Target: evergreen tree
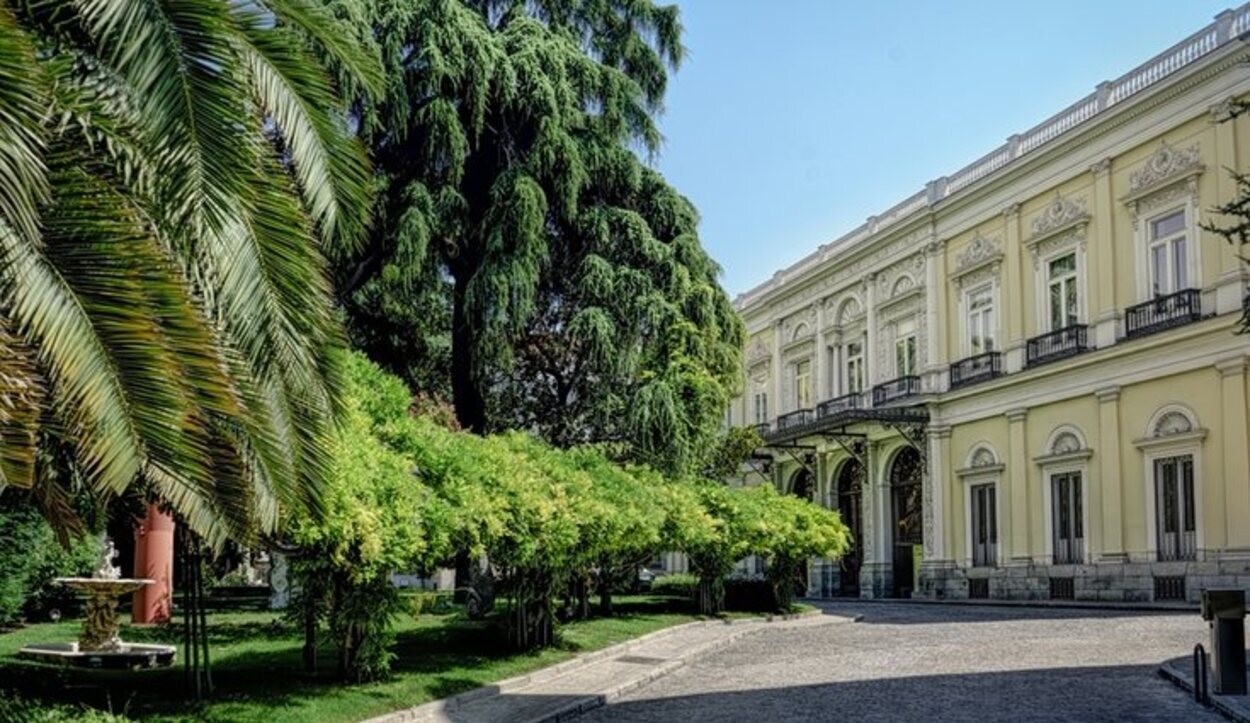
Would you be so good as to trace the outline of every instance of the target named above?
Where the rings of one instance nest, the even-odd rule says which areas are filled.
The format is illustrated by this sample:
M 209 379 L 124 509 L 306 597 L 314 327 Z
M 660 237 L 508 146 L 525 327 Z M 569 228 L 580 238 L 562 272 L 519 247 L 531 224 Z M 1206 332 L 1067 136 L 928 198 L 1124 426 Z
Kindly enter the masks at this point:
M 353 336 L 373 357 L 422 386 L 447 377 L 461 426 L 479 432 L 510 427 L 532 427 L 559 444 L 587 441 L 620 441 L 632 455 L 668 468 L 687 466 L 718 421 L 737 374 L 742 325 L 716 282 L 717 268 L 698 245 L 695 209 L 636 155 L 656 153 L 661 140 L 654 118 L 661 107 L 669 71 L 682 56 L 677 10 L 644 0 L 373 0 L 371 25 L 389 75 L 387 96 L 377 104 L 359 103 L 362 132 L 372 148 L 382 184 L 377 226 L 368 248 L 340 264 L 340 293 L 350 313 Z M 387 310 L 404 308 L 416 317 L 408 330 L 398 327 Z M 415 368 L 413 360 L 432 351 L 446 352 Z

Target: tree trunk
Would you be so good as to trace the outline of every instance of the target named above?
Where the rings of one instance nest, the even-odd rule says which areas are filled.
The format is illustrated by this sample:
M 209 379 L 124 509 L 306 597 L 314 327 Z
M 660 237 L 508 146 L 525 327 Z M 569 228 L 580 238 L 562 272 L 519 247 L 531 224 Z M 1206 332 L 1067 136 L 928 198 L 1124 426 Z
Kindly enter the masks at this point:
M 457 420 L 461 427 L 475 434 L 482 434 L 486 431 L 485 402 L 476 379 L 473 352 L 473 332 L 467 317 L 466 296 L 469 273 L 455 275 L 453 291 L 452 367 L 451 371 L 453 400 Z
M 724 584 L 723 577 L 719 576 L 700 576 L 698 587 L 698 610 L 701 615 L 720 615 L 724 610 Z

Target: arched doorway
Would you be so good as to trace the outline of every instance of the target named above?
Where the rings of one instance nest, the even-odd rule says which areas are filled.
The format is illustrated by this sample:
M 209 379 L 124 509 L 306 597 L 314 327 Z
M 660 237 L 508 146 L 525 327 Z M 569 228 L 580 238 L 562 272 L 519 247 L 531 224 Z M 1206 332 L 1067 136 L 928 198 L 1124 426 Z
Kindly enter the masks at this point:
M 839 467 L 834 486 L 836 498 L 835 503 L 842 520 L 850 530 L 852 538 L 852 547 L 841 560 L 839 594 L 844 596 L 858 597 L 860 593 L 859 576 L 863 558 L 862 515 L 862 491 L 866 476 L 864 467 L 857 459 L 848 459 Z
M 922 476 L 922 460 L 919 453 L 914 447 L 908 446 L 900 450 L 891 462 L 888 478 L 891 490 L 893 521 L 893 596 L 898 597 L 910 597 L 915 586 L 915 550 L 923 541 Z
M 815 487 L 815 482 L 811 473 L 805 466 L 796 471 L 792 477 L 789 490 L 791 494 L 804 499 L 810 500 L 814 499 Z

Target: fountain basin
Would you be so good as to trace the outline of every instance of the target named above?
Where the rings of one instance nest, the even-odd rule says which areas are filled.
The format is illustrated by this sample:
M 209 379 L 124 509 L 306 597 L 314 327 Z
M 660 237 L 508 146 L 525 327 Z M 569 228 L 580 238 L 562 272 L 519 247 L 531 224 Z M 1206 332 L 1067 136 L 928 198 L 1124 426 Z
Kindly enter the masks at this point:
M 99 669 L 123 669 L 127 670 L 165 667 L 173 664 L 176 650 L 173 646 L 156 644 L 124 643 L 115 650 L 81 651 L 77 642 L 68 643 L 50 643 L 34 644 L 21 648 L 18 652 L 19 657 L 40 662 L 65 666 Z

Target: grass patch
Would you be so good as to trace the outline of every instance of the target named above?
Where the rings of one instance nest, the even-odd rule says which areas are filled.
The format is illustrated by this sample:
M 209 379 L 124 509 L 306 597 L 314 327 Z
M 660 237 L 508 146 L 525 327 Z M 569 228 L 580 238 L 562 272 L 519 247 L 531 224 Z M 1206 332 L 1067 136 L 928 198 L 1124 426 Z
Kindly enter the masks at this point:
M 302 671 L 302 634 L 273 613 L 223 612 L 209 615 L 210 649 L 216 694 L 210 702 L 195 708 L 183 701 L 183 672 L 180 664 L 165 670 L 126 672 L 61 669 L 16 659 L 18 648 L 33 642 L 64 642 L 77 638 L 77 621 L 39 624 L 0 634 L 0 689 L 46 705 L 86 705 L 149 720 L 195 720 L 268 723 L 359 720 L 454 694 L 563 661 L 581 652 L 598 649 L 673 625 L 700 619 L 682 601 L 656 596 L 636 596 L 616 600 L 617 616 L 565 624 L 559 646 L 530 654 L 506 650 L 494 621 L 469 621 L 457 612 L 398 619 L 393 678 L 377 684 L 343 685 L 334 677 L 334 647 L 325 644 L 319 651 L 325 671 L 314 675 Z M 123 639 L 136 642 L 167 642 L 181 647 L 181 624 L 169 627 L 123 628 Z

